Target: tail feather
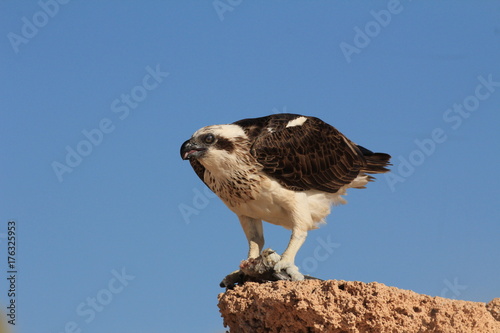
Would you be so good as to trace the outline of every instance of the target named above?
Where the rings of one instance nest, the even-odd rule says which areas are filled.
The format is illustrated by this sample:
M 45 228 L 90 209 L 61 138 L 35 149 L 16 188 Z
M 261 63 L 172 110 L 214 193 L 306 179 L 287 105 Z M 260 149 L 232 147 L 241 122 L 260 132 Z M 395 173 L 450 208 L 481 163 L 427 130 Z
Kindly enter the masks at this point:
M 389 161 L 391 157 L 389 154 L 383 153 L 378 153 L 380 152 L 375 153 L 363 147 L 358 145 L 358 147 L 365 159 L 367 164 L 366 167 L 362 171 L 366 173 L 376 174 L 380 173 L 384 173 L 390 171 L 387 167 L 393 165 Z

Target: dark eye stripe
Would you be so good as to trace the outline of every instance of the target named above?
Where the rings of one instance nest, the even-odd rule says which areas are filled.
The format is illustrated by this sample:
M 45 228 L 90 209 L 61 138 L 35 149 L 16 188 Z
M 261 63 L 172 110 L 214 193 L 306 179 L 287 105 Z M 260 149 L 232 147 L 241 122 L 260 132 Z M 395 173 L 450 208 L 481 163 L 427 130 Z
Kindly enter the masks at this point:
M 235 148 L 233 143 L 229 140 L 225 138 L 219 138 L 216 143 L 215 146 L 217 149 L 225 150 L 229 152 L 232 152 L 234 149 Z

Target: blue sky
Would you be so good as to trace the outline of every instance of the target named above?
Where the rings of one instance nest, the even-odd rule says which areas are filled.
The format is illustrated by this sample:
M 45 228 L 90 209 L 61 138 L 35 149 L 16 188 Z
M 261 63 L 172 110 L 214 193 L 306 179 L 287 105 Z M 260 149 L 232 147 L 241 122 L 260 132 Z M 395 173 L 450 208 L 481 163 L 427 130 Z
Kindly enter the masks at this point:
M 220 279 L 233 270 L 247 253 L 246 240 L 235 215 L 210 194 L 178 152 L 181 143 L 200 127 L 279 112 L 288 112 L 318 116 L 364 147 L 393 155 L 393 174 L 379 177 L 364 190 L 351 190 L 347 198 L 350 204 L 334 208 L 326 226 L 311 232 L 296 261 L 305 273 L 325 279 L 374 281 L 430 295 L 485 302 L 499 296 L 500 217 L 498 164 L 500 112 L 500 3 L 493 1 L 371 1 L 295 1 L 291 2 L 237 1 L 85 1 L 0 2 L 1 59 L 0 102 L 0 229 L 3 274 L 7 275 L 6 234 L 9 219 L 17 223 L 17 329 L 21 332 L 63 332 L 79 329 L 83 332 L 221 332 L 223 328 L 216 304 Z M 266 246 L 282 252 L 289 238 L 288 230 L 265 224 Z M 1 283 L 0 300 L 5 310 L 8 285 Z

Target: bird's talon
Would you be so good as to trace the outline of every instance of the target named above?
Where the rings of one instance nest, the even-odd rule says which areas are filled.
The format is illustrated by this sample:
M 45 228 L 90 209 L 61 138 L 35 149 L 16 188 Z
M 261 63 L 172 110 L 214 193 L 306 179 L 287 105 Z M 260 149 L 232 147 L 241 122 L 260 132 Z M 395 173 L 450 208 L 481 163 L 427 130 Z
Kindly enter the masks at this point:
M 280 261 L 274 266 L 274 270 L 277 272 L 283 271 L 287 273 L 290 277 L 292 281 L 299 281 L 304 280 L 304 276 L 300 273 L 298 267 L 294 264 L 291 262 L 284 261 Z

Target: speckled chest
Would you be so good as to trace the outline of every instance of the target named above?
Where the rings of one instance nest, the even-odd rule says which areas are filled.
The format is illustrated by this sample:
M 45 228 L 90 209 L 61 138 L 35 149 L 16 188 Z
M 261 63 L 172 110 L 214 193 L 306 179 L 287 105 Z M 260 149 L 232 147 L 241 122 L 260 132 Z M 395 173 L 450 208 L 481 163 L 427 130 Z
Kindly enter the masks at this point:
M 257 168 L 253 168 L 251 167 L 243 169 L 232 170 L 228 167 L 225 173 L 214 174 L 207 169 L 205 171 L 204 180 L 211 190 L 215 193 L 230 207 L 236 207 L 245 202 L 255 199 L 259 192 L 259 189 L 262 178 L 259 174 Z

